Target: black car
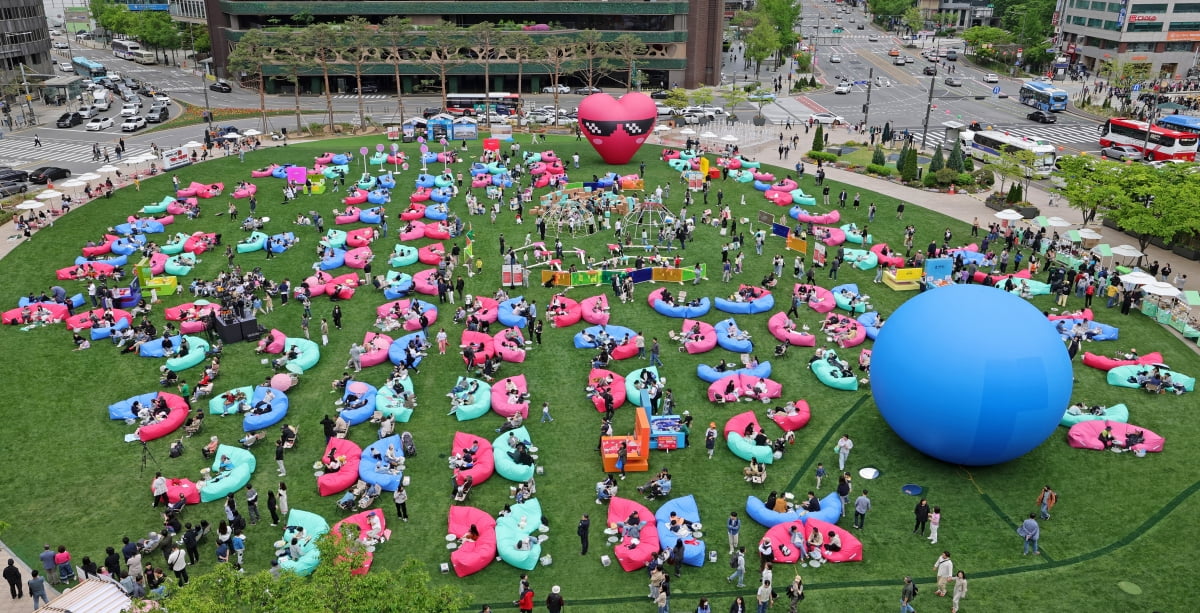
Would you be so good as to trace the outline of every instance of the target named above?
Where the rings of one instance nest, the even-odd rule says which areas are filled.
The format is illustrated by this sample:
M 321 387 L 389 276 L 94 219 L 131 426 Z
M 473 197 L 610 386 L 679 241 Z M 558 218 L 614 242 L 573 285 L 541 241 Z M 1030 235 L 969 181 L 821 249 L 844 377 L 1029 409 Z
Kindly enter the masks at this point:
M 659 90 L 651 93 L 650 96 L 651 98 L 660 100 L 669 98 L 669 90 Z
M 445 112 L 444 110 L 439 107 L 425 107 L 422 112 L 422 118 L 428 119 L 432 117 Z
M 857 24 L 856 29 L 859 30 L 865 30 L 865 24 L 859 23 L 861 24 Z
M 83 117 L 77 112 L 68 112 L 59 117 L 56 122 L 56 126 L 60 128 L 69 128 L 83 123 Z
M 937 76 L 937 66 L 928 65 L 923 68 L 923 75 Z
M 365 94 L 373 94 L 379 92 L 379 86 L 372 84 L 365 84 L 360 88 L 354 88 L 353 93 L 358 94 L 360 93 Z
M 232 86 L 228 82 L 224 81 L 218 81 L 209 85 L 209 89 L 216 92 L 227 93 L 232 92 Z
M 46 184 L 51 181 L 62 179 L 71 176 L 70 170 L 59 167 L 48 167 L 40 167 L 29 174 L 29 182 L 37 184 Z
M 23 194 L 28 190 L 27 185 L 23 182 L 12 181 L 14 182 L 0 182 L 0 197 L 6 197 L 18 194 Z
M 1041 110 L 1036 110 L 1026 115 L 1027 119 L 1039 122 L 1045 124 L 1051 124 L 1056 123 L 1057 115 Z
M 25 182 L 29 180 L 29 175 L 28 171 L 9 169 L 0 170 L 0 182 L 6 183 Z

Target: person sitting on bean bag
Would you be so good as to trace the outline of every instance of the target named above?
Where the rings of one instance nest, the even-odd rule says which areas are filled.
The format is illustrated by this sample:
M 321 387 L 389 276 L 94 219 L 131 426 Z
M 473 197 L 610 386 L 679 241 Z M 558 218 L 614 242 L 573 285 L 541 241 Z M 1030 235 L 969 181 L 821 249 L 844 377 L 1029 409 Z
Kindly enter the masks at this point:
M 752 457 L 749 466 L 743 469 L 744 479 L 746 481 L 752 481 L 756 479 L 761 480 L 762 476 L 765 475 L 765 467 L 757 461 L 756 457 Z
M 812 491 L 808 491 L 808 499 L 799 506 L 806 512 L 815 512 L 820 511 L 821 507 L 820 502 Z
M 825 552 L 828 553 L 840 552 L 842 546 L 840 538 L 835 531 L 830 530 L 827 535 L 829 542 L 824 545 Z
M 517 444 L 515 449 L 508 452 L 508 456 L 515 462 L 522 465 L 534 465 L 534 460 L 524 442 L 522 442 Z

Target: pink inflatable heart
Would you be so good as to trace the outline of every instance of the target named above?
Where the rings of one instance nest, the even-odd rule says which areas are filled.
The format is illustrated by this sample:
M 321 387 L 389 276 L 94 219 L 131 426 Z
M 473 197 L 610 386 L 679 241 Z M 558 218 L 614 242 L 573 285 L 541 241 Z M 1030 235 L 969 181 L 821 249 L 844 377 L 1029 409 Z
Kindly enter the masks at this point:
M 579 126 L 586 138 L 607 163 L 617 165 L 628 163 L 653 130 L 657 117 L 657 110 L 653 100 L 646 93 L 627 93 L 618 100 L 607 94 L 597 93 L 585 97 L 579 105 L 578 118 Z

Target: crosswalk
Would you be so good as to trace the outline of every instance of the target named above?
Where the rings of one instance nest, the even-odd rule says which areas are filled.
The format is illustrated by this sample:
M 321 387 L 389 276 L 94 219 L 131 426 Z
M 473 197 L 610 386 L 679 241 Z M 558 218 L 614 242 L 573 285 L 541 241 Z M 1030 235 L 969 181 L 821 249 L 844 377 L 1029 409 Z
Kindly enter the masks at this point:
M 1051 145 L 1074 144 L 1088 144 L 1095 145 L 1099 142 L 1094 126 L 1089 124 L 1054 124 L 1056 125 L 1020 126 L 991 126 L 991 129 L 1002 131 L 1018 136 L 1047 140 Z M 933 147 L 940 143 L 945 144 L 945 131 L 939 130 L 928 133 L 926 141 L 929 146 Z M 920 142 L 922 133 L 918 130 L 909 130 L 914 136 L 916 142 Z
M 90 143 L 78 142 L 43 140 L 41 147 L 35 147 L 32 138 L 12 137 L 6 134 L 0 141 L 0 165 L 10 166 L 16 168 L 24 167 L 39 163 L 47 165 L 62 165 L 74 163 L 91 163 L 93 155 Z M 149 148 L 138 148 L 127 146 L 124 158 L 134 157 L 148 152 Z M 111 163 L 118 163 L 117 157 L 112 152 L 114 147 L 110 145 Z

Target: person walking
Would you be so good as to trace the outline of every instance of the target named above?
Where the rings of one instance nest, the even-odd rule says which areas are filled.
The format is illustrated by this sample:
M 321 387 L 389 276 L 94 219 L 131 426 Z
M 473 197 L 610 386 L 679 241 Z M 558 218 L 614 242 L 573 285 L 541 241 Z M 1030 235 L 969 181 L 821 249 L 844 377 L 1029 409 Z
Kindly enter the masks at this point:
M 653 337 L 650 352 L 650 365 L 662 367 L 664 366 L 660 358 L 661 349 L 657 337 Z
M 184 587 L 189 581 L 187 570 L 188 561 L 185 551 L 179 547 L 171 546 L 170 552 L 167 557 L 167 564 L 174 573 L 177 579 L 178 587 Z
M 853 442 L 847 433 L 843 435 L 836 444 L 836 449 L 838 453 L 839 463 L 839 470 L 844 472 L 846 463 L 851 450 L 853 449 Z
M 865 516 L 871 508 L 871 502 L 868 496 L 869 491 L 864 489 L 861 495 L 855 500 L 854 507 L 854 514 L 853 527 L 860 530 L 864 528 L 865 520 Z
M 408 521 L 408 515 L 406 503 L 408 498 L 405 487 L 401 484 L 394 493 L 394 501 L 398 518 L 407 523 Z
M 277 475 L 280 477 L 286 477 L 286 468 L 284 462 L 284 452 L 285 448 L 283 439 L 281 438 L 277 440 L 275 447 L 274 457 L 278 467 Z
M 1017 530 L 1017 534 L 1021 536 L 1024 540 L 1023 555 L 1028 555 L 1032 547 L 1033 555 L 1040 555 L 1040 551 L 1038 543 L 1040 536 L 1040 528 L 1037 522 L 1035 513 L 1030 513 L 1029 516 Z
M 953 580 L 955 584 L 952 593 L 952 608 L 951 613 L 957 613 L 960 601 L 967 595 L 968 583 L 965 577 L 965 573 L 959 570 Z
M 789 613 L 797 613 L 797 609 L 799 602 L 805 598 L 803 581 L 801 575 L 796 574 L 792 583 L 787 589 L 787 594 L 790 600 Z
M 42 143 L 39 135 L 35 134 L 34 138 L 33 139 L 33 146 L 36 147 L 42 147 Z
M 27 583 L 28 591 L 32 601 L 34 611 L 39 609 L 39 599 L 42 606 L 48 605 L 48 600 L 45 588 L 45 580 L 39 576 L 39 571 L 33 570 L 31 573 L 31 578 Z
M 727 530 L 729 545 L 729 552 L 732 556 L 737 553 L 741 522 L 737 512 L 733 511 L 727 521 Z
M 255 525 L 258 523 L 260 516 L 257 505 L 258 499 L 258 494 L 251 484 L 246 484 L 246 499 L 249 521 L 251 525 Z
M 922 498 L 914 508 L 915 523 L 913 533 L 918 533 L 924 536 L 925 529 L 929 518 L 930 508 L 926 499 Z
M 953 562 L 949 551 L 944 551 L 934 563 L 933 567 L 937 580 L 937 588 L 936 595 L 943 598 L 946 594 L 946 587 L 948 583 L 954 575 Z
M 770 606 L 772 599 L 771 580 L 764 580 L 758 589 L 756 593 L 757 609 L 757 613 L 766 613 L 769 606 Z
M 561 613 L 565 605 L 565 601 L 561 595 L 561 587 L 556 585 L 551 588 L 551 594 L 547 596 L 545 604 L 549 613 Z
M 590 520 L 588 514 L 583 514 L 581 519 L 578 524 L 577 529 L 577 535 L 579 536 L 581 545 L 581 555 L 585 555 L 588 553 L 589 545 Z
M 3 572 L 3 576 L 10 586 L 10 594 L 13 600 L 23 598 L 23 587 L 20 569 L 16 567 L 15 560 L 10 558 Z
M 711 460 L 714 454 L 716 442 L 718 434 L 716 427 L 715 422 L 711 422 L 705 433 L 705 445 L 708 459 Z
M 928 538 L 931 542 L 931 544 L 936 544 L 938 539 L 938 531 L 939 531 L 941 515 L 939 506 L 934 506 L 932 512 L 929 517 L 930 523 L 930 535 Z
M 914 613 L 915 611 L 911 604 L 917 593 L 917 589 L 910 576 L 904 576 L 904 586 L 902 589 L 901 601 L 900 602 L 901 606 L 900 613 Z
M 1045 485 L 1038 498 L 1037 502 L 1040 508 L 1040 520 L 1051 520 L 1050 510 L 1054 507 L 1057 502 L 1057 493 L 1049 485 Z
M 731 565 L 735 571 L 731 575 L 727 577 L 727 582 L 733 582 L 735 578 L 737 588 L 744 588 L 745 562 L 745 548 L 741 547 L 736 550 L 731 558 Z

